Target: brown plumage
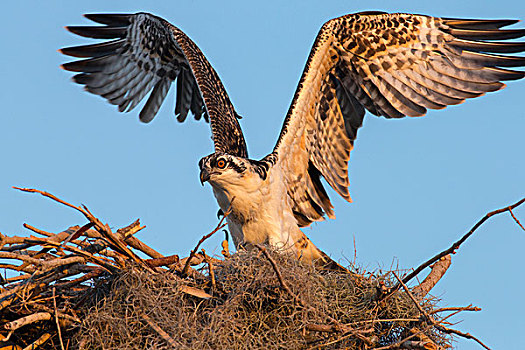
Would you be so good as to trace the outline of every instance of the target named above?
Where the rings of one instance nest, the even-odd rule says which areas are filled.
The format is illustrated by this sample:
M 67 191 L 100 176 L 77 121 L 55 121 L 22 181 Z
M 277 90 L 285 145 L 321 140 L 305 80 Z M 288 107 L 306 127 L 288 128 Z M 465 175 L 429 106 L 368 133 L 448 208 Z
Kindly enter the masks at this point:
M 231 206 L 234 215 L 228 219 L 236 244 L 268 242 L 291 250 L 307 260 L 321 259 L 326 262 L 327 257 L 307 240 L 299 228 L 323 219 L 324 215 L 334 218 L 333 207 L 321 182 L 322 176 L 336 192 L 349 201 L 348 161 L 366 110 L 377 116 L 394 118 L 423 116 L 428 109 L 441 109 L 504 87 L 503 81 L 521 79 L 525 73 L 508 68 L 525 67 L 525 58 L 505 54 L 525 51 L 525 43 L 501 41 L 525 36 L 525 29 L 500 29 L 518 22 L 514 20 L 496 20 L 439 18 L 421 15 L 367 12 L 343 16 L 326 22 L 322 27 L 314 43 L 278 140 L 273 152 L 259 161 L 247 159 L 247 150 L 237 115 L 217 74 L 192 40 L 179 29 L 162 19 L 148 13 L 128 14 L 92 14 L 85 17 L 103 25 L 66 27 L 73 33 L 87 37 L 110 40 L 103 43 L 61 49 L 64 54 L 85 59 L 64 64 L 63 69 L 78 72 L 73 81 L 85 85 L 86 90 L 103 97 L 123 111 L 132 110 L 150 92 L 149 98 L 139 115 L 143 122 L 150 122 L 158 111 L 172 83 L 177 82 L 176 114 L 179 121 L 184 121 L 190 111 L 198 119 L 210 120 L 216 153 L 201 159 L 201 181 L 210 181 L 220 206 L 224 210 Z M 234 202 L 232 192 L 238 196 Z
M 179 29 L 161 18 L 147 13 L 135 14 L 85 14 L 88 19 L 106 26 L 71 26 L 65 27 L 71 32 L 84 37 L 103 39 L 116 39 L 105 43 L 60 49 L 63 54 L 87 59 L 71 62 L 61 65 L 66 70 L 82 73 L 73 76 L 74 81 L 85 86 L 86 90 L 106 98 L 109 102 L 118 106 L 119 111 L 131 111 L 151 91 L 149 98 L 140 113 L 140 120 L 147 123 L 154 118 L 165 98 L 172 83 L 177 79 L 177 94 L 175 112 L 179 121 L 183 122 L 190 110 L 198 121 L 203 115 L 206 121 L 210 120 L 216 151 L 246 157 L 247 151 L 243 135 L 237 120 L 238 116 L 217 74 L 195 43 Z
M 500 67 L 524 67 L 525 58 L 520 57 L 496 55 L 492 52 L 525 52 L 525 43 L 509 42 L 482 42 L 481 39 L 492 40 L 516 38 L 525 36 L 525 30 L 503 30 L 499 28 L 518 22 L 513 20 L 443 19 L 413 14 L 390 14 L 374 12 L 347 15 L 329 21 L 323 25 L 316 39 L 274 151 L 268 158 L 275 162 L 280 155 L 286 171 L 290 198 L 294 198 L 294 212 L 303 226 L 323 218 L 323 214 L 333 217 L 332 206 L 321 186 L 313 184 L 321 174 L 336 192 L 349 201 L 347 165 L 358 128 L 362 125 L 365 109 L 376 115 L 391 118 L 424 115 L 428 109 L 441 109 L 504 87 L 503 81 L 523 78 L 525 73 Z

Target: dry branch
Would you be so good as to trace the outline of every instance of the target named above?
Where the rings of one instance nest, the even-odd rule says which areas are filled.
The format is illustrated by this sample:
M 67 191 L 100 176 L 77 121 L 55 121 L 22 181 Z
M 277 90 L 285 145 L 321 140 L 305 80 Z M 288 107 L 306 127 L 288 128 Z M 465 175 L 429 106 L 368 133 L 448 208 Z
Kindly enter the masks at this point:
M 392 272 L 407 294 L 414 303 L 414 304 L 419 310 L 423 316 L 425 321 L 432 325 L 439 330 L 446 333 L 451 334 L 455 334 L 464 338 L 469 339 L 475 340 L 475 341 L 486 349 L 489 350 L 491 349 L 477 338 L 468 333 L 464 333 L 460 331 L 448 328 L 442 325 L 429 315 L 426 311 L 422 309 L 419 303 L 403 281 L 399 278 L 395 272 Z
M 472 227 L 470 231 L 466 233 L 463 237 L 454 243 L 453 243 L 451 247 L 441 252 L 428 260 L 419 266 L 412 272 L 406 276 L 402 279 L 403 283 L 407 283 L 416 276 L 424 269 L 445 256 L 451 254 L 455 254 L 455 252 L 483 223 L 491 217 L 498 214 L 503 213 L 507 211 L 511 212 L 512 210 L 521 205 L 525 202 L 525 198 L 523 198 L 515 203 L 509 206 L 489 212 Z M 393 289 L 397 289 L 401 286 L 399 284 Z M 518 225 L 520 223 L 517 221 Z
M 177 344 L 164 330 L 154 323 L 152 319 L 146 314 L 142 314 L 142 317 L 147 324 L 152 328 L 171 346 L 175 349 L 177 348 Z
M 191 252 L 189 257 L 185 263 L 184 267 L 181 273 L 183 276 L 187 276 L 189 267 L 193 257 L 195 256 L 201 244 L 217 232 L 224 228 L 227 224 L 225 221 L 231 211 L 231 204 L 235 198 L 232 198 L 230 205 L 230 206 L 226 212 L 222 217 L 214 230 L 207 234 L 202 237 L 199 241 L 196 246 Z
M 450 254 L 443 257 L 437 262 L 433 265 L 431 271 L 427 277 L 416 287 L 412 288 L 412 292 L 419 300 L 423 297 L 427 295 L 439 281 L 447 271 L 451 264 L 451 256 Z
M 110 276 L 117 276 L 134 264 L 151 273 L 162 271 L 167 272 L 170 265 L 180 262 L 178 256 L 165 257 L 133 236 L 145 227 L 137 220 L 128 226 L 114 232 L 97 218 L 84 206 L 78 207 L 64 201 L 46 192 L 30 189 L 19 189 L 26 192 L 38 193 L 57 202 L 81 212 L 90 222 L 81 226 L 73 226 L 66 230 L 56 233 L 48 232 L 26 224 L 25 228 L 44 237 L 11 237 L 0 234 L 0 259 L 15 261 L 11 264 L 1 263 L 0 267 L 17 272 L 22 272 L 22 275 L 9 277 L 3 281 L 5 287 L 0 290 L 0 319 L 2 320 L 0 334 L 6 339 L 6 335 L 16 337 L 21 345 L 20 349 L 42 347 L 52 337 L 59 343 L 60 349 L 65 349 L 64 336 L 70 341 L 71 331 L 80 325 L 82 321 L 78 316 L 83 306 L 100 287 L 100 283 L 107 284 Z M 132 249 L 142 252 L 152 258 L 147 260 L 140 258 Z M 198 254 L 196 258 L 203 260 L 202 254 Z

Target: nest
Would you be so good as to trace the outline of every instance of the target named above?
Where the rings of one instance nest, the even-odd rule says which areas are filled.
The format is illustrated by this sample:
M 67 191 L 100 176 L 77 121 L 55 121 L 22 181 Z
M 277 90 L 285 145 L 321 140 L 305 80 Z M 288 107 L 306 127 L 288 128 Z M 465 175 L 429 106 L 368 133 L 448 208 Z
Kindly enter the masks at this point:
M 354 268 L 347 272 L 320 270 L 313 266 L 303 264 L 293 257 L 260 245 L 230 255 L 225 244 L 222 257 L 211 257 L 198 247 L 207 238 L 224 227 L 224 218 L 212 232 L 201 239 L 194 250 L 185 259 L 175 255 L 165 257 L 133 236 L 143 228 L 138 220 L 130 225 L 114 232 L 93 215 L 87 208 L 74 206 L 42 191 L 22 189 L 29 192 L 37 192 L 81 212 L 88 220 L 87 225 L 71 227 L 60 233 L 46 232 L 27 225 L 23 225 L 40 236 L 20 237 L 1 236 L 0 259 L 20 262 L 0 264 L 11 276 L 2 280 L 3 287 L 0 291 L 0 349 L 284 349 L 442 349 L 451 347 L 454 336 L 466 337 L 485 345 L 469 334 L 449 328 L 448 318 L 458 312 L 480 310 L 472 306 L 439 308 L 437 300 L 427 294 L 450 266 L 450 255 L 491 213 L 458 242 L 406 275 L 393 271 L 382 274 L 360 271 Z M 431 272 L 423 282 L 413 287 L 406 286 L 421 270 L 432 265 Z

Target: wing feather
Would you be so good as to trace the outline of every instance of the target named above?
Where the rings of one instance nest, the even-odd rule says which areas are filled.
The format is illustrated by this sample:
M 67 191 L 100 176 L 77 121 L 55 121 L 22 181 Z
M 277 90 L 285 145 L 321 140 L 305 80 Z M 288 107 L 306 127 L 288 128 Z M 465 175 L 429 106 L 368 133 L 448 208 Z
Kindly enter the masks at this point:
M 112 104 L 117 105 L 120 112 L 133 110 L 149 93 L 150 95 L 139 114 L 140 120 L 148 123 L 155 117 L 167 94 L 172 83 L 177 79 L 177 94 L 175 112 L 179 121 L 184 121 L 190 111 L 197 120 L 203 118 L 210 122 L 216 151 L 243 157 L 247 157 L 246 144 L 233 106 L 217 74 L 197 46 L 181 30 L 162 19 L 147 13 L 135 14 L 86 14 L 86 18 L 103 25 L 99 26 L 74 26 L 66 27 L 70 32 L 85 37 L 99 39 L 112 39 L 105 42 L 61 49 L 63 54 L 84 59 L 62 64 L 63 69 L 80 73 L 74 76 L 74 81 L 85 86 L 87 91 L 102 96 Z
M 348 184 L 348 163 L 357 131 L 362 124 L 365 109 L 376 115 L 392 118 L 424 115 L 428 109 L 441 109 L 504 87 L 503 81 L 522 79 L 525 72 L 502 68 L 525 66 L 525 57 L 499 55 L 495 53 L 513 53 L 525 51 L 525 43 L 497 41 L 525 37 L 525 29 L 499 29 L 517 22 L 513 20 L 494 20 L 439 18 L 407 14 L 388 14 L 372 12 L 343 16 L 325 23 L 317 36 L 275 148 L 265 159 L 280 167 L 287 182 L 288 195 L 292 199 L 293 209 L 299 224 L 303 226 L 322 219 L 324 213 L 333 218 L 333 208 L 320 180 L 322 176 L 336 192 L 349 201 Z

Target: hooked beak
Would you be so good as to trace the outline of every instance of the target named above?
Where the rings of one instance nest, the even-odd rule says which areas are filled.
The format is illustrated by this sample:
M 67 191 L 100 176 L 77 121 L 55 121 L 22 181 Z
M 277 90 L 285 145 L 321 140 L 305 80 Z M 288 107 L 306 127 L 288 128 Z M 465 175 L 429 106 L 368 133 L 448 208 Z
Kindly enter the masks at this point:
M 210 174 L 206 169 L 202 169 L 200 173 L 200 181 L 202 186 L 204 186 L 204 183 L 208 181 L 210 178 Z

